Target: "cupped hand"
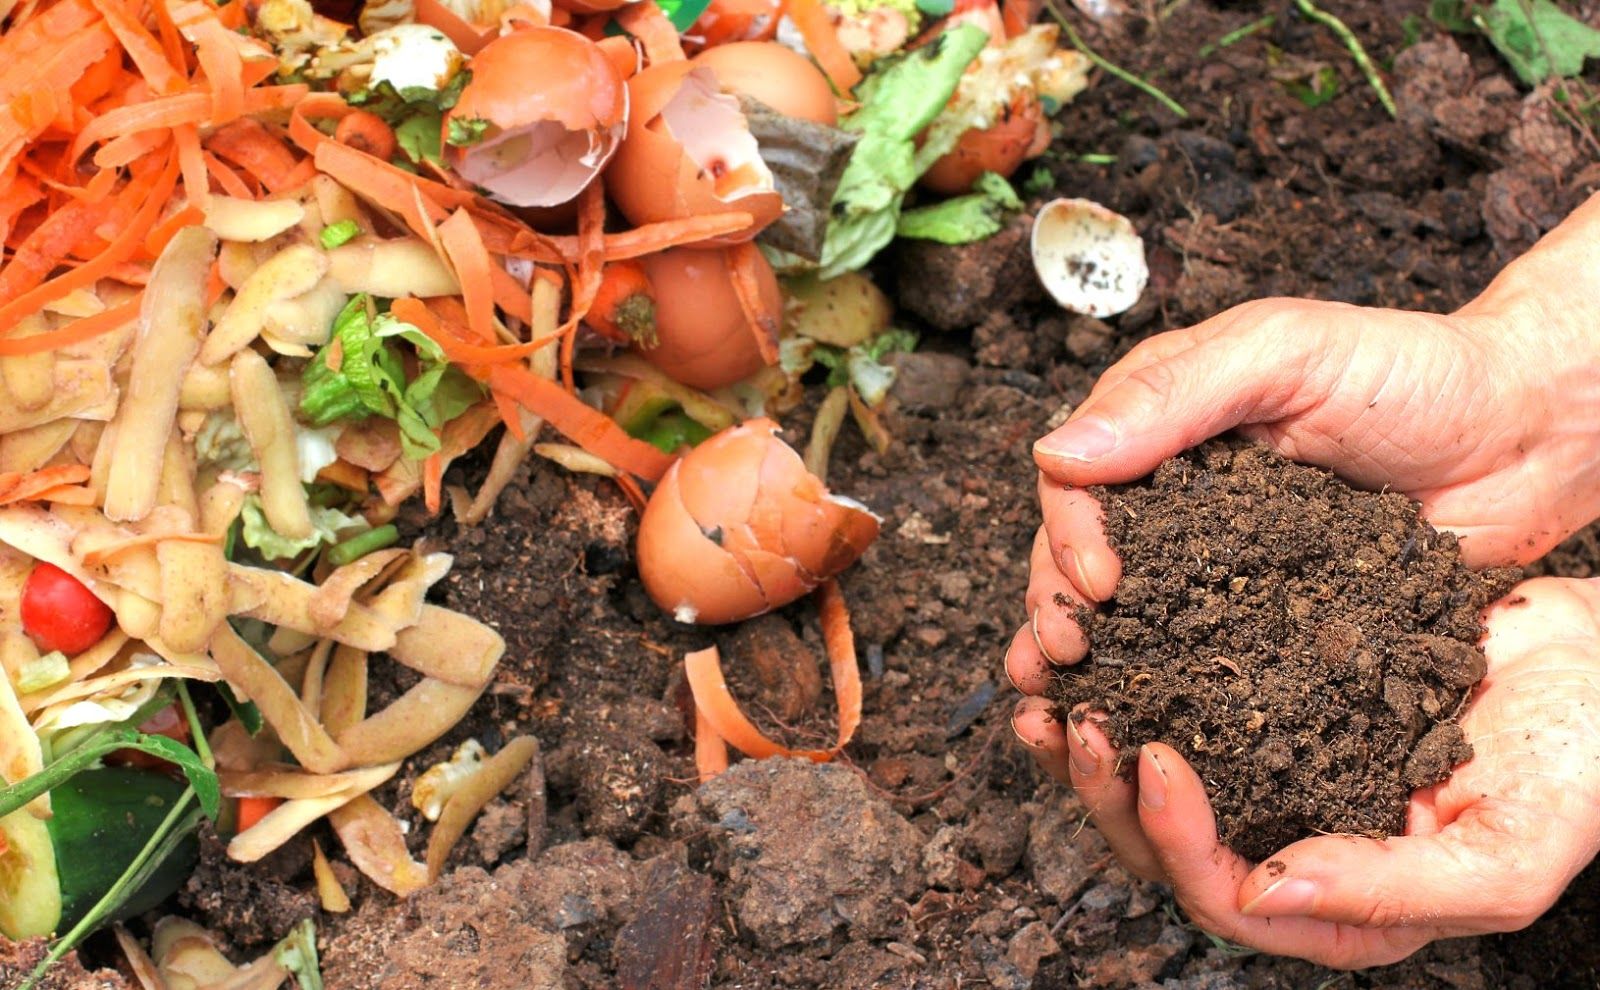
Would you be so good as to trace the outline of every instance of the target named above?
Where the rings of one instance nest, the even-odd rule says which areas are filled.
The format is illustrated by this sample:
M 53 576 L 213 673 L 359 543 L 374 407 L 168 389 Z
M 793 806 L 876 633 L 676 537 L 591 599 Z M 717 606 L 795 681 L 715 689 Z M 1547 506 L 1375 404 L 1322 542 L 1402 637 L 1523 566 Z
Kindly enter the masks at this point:
M 1398 961 L 1436 938 L 1518 930 L 1540 916 L 1600 847 L 1600 581 L 1544 578 L 1524 582 L 1486 613 L 1488 672 L 1460 722 L 1475 755 L 1446 781 L 1411 796 L 1405 836 L 1384 840 L 1330 834 L 1299 841 L 1258 866 L 1222 847 L 1203 783 L 1172 748 L 1154 743 L 1142 747 L 1133 781 L 1115 773 L 1115 751 L 1092 718 L 1061 726 L 1041 698 L 1025 698 L 1013 721 L 1018 735 L 1055 774 L 1074 785 L 1102 834 L 1127 867 L 1143 877 L 1167 881 L 1191 918 L 1210 932 L 1250 947 L 1347 969 Z

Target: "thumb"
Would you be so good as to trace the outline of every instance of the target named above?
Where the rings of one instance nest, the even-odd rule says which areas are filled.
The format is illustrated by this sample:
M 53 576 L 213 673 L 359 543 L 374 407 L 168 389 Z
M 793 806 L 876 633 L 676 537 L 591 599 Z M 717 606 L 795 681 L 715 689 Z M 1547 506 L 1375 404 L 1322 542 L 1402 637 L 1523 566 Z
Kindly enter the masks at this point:
M 1241 913 L 1258 918 L 1302 917 L 1370 929 L 1427 924 L 1457 933 L 1505 932 L 1526 926 L 1553 902 L 1567 881 L 1556 850 L 1542 850 L 1532 834 L 1509 834 L 1492 811 L 1473 808 L 1437 834 L 1404 836 L 1381 840 L 1345 835 L 1319 836 L 1296 843 L 1255 869 L 1238 890 Z
M 1058 483 L 1079 486 L 1128 482 L 1149 473 L 1162 461 L 1213 436 L 1245 423 L 1271 422 L 1313 404 L 1307 366 L 1313 357 L 1308 350 L 1309 334 L 1284 333 L 1270 317 L 1259 316 L 1255 306 L 1246 313 L 1229 316 L 1224 332 L 1200 335 L 1197 343 L 1129 370 L 1120 366 L 1108 370 L 1095 394 L 1063 425 L 1035 443 L 1034 458 L 1042 472 Z

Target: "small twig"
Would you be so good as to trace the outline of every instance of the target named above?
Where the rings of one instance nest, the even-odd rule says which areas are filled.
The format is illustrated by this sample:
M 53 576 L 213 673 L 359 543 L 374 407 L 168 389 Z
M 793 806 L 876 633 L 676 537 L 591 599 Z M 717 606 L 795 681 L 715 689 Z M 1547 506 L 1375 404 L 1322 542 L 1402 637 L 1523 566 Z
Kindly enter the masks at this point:
M 1361 42 L 1346 24 L 1336 16 L 1315 6 L 1312 0 L 1295 0 L 1296 6 L 1307 18 L 1332 30 L 1342 41 L 1390 117 L 1397 119 L 1398 113 L 1394 100 Z
M 1111 75 L 1133 86 L 1161 104 L 1180 118 L 1189 118 L 1189 113 L 1184 107 L 1153 84 L 1142 78 L 1116 65 L 1089 48 L 1073 27 L 1056 0 L 1045 0 L 1046 7 L 1068 36 L 1069 41 L 1094 64 Z

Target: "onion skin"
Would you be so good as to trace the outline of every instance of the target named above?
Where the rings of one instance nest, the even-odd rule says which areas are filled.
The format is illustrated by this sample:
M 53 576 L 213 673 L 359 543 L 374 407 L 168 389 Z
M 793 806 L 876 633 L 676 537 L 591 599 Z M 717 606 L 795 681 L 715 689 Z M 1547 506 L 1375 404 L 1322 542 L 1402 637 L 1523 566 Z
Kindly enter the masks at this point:
M 853 564 L 877 535 L 880 521 L 865 509 L 829 495 L 824 484 L 806 470 L 800 456 L 777 436 L 777 423 L 756 418 L 716 434 L 671 466 L 657 487 L 641 517 L 636 554 L 641 579 L 654 602 L 683 622 L 722 624 L 747 619 L 792 602 Z
M 1048 146 L 1049 132 L 1040 103 L 1031 91 L 1023 90 L 1008 107 L 1005 117 L 984 130 L 972 129 L 965 132 L 951 151 L 936 161 L 920 180 L 922 186 L 934 192 L 953 195 L 970 191 L 975 181 L 986 171 L 992 171 L 1008 179 L 1024 161 L 1039 154 Z
M 638 259 L 649 281 L 655 305 L 656 346 L 640 349 L 641 356 L 675 380 L 695 388 L 715 389 L 743 380 L 767 365 L 757 345 L 756 332 L 745 315 L 733 284 L 727 249 L 676 248 Z M 782 300 L 776 277 L 763 259 L 758 269 L 763 309 L 775 319 L 781 318 Z
M 685 84 L 687 75 L 696 68 L 695 63 L 685 61 L 652 65 L 627 82 L 631 108 L 625 137 L 605 173 L 606 191 L 621 213 L 635 226 L 734 211 L 745 211 L 754 217 L 750 226 L 733 234 L 707 241 L 707 246 L 731 244 L 749 240 L 782 214 L 784 207 L 780 194 L 772 188 L 726 199 L 716 196 L 714 179 L 699 168 L 659 119 L 663 110 Z

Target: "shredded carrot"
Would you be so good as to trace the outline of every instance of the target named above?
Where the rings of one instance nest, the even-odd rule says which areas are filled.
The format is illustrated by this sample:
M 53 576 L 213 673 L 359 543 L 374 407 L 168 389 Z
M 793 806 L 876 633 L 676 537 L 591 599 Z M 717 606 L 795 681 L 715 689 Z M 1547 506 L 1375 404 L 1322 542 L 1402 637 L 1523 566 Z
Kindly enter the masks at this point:
M 281 138 L 260 122 L 251 118 L 242 118 L 212 132 L 206 140 L 206 148 L 220 158 L 244 170 L 270 192 L 277 193 L 295 187 L 289 180 L 296 167 L 296 158 Z
M 114 170 L 156 151 L 172 139 L 170 132 L 165 130 L 152 130 L 123 135 L 101 145 L 92 158 L 93 163 L 105 173 L 114 174 Z
M 851 91 L 861 80 L 862 76 L 850 54 L 838 37 L 826 6 L 819 0 L 783 0 L 783 8 L 801 34 L 807 48 L 840 95 L 848 97 Z
M 563 335 L 559 363 L 562 382 L 568 392 L 576 392 L 573 374 L 573 356 L 579 323 L 587 313 L 599 289 L 603 264 L 605 205 L 602 183 L 593 182 L 581 192 L 579 197 L 578 236 L 579 247 L 577 271 L 572 281 L 570 312 L 568 319 L 561 329 Z M 653 6 L 653 0 L 643 1 Z
M 770 739 L 749 721 L 729 692 L 715 646 L 686 655 L 684 668 L 697 710 L 696 747 L 697 766 L 703 773 L 714 765 L 715 749 L 704 736 L 713 734 L 750 757 L 759 759 L 774 756 L 802 757 L 819 763 L 831 760 L 849 743 L 860 723 L 862 696 L 860 676 L 848 612 L 836 581 L 828 580 L 817 589 L 816 596 L 838 711 L 838 728 L 835 745 L 827 750 L 793 750 Z M 702 748 L 708 751 L 708 763 L 700 763 Z
M 615 19 L 620 26 L 642 44 L 649 64 L 653 65 L 685 60 L 679 32 L 654 0 L 641 0 L 634 3 L 627 4 L 615 11 Z
M 58 329 L 41 334 L 25 337 L 0 338 L 0 357 L 21 356 L 60 349 L 97 337 L 125 325 L 138 317 L 141 299 L 135 298 L 94 315 L 77 320 Z
M 144 241 L 144 251 L 152 257 L 158 257 L 172 237 L 183 227 L 203 223 L 205 214 L 203 210 L 196 206 L 190 206 L 176 212 L 153 228 Z
M 83 465 L 73 464 L 48 467 L 27 473 L 11 472 L 0 474 L 0 505 L 35 499 L 42 493 L 61 486 L 75 485 L 87 481 L 90 476 L 90 469 Z
M 781 312 L 774 312 L 765 305 L 762 297 L 760 273 L 767 263 L 753 242 L 745 241 L 729 248 L 728 263 L 732 283 L 744 316 L 755 339 L 762 358 L 767 364 L 775 364 L 779 357 L 779 340 Z
M 691 245 L 748 228 L 755 218 L 748 212 L 736 211 L 651 223 L 626 231 L 606 235 L 602 257 L 604 261 L 629 260 L 673 247 Z M 564 257 L 575 256 L 578 250 L 576 240 L 570 237 L 551 237 L 550 241 Z
M 697 706 L 695 714 L 694 753 L 697 773 L 700 782 L 705 783 L 729 768 L 729 758 L 726 743 Z
M 77 485 L 62 485 L 40 492 L 34 497 L 37 501 L 79 506 L 94 506 L 99 500 L 99 494 L 93 489 Z
M 1042 9 L 1042 0 L 1001 0 L 1002 21 L 1008 38 L 1013 38 L 1023 33 L 1037 20 Z
M 173 128 L 173 136 L 184 184 L 185 196 L 189 203 L 203 207 L 210 202 L 210 174 L 206 166 L 200 142 L 198 125 L 188 124 Z
M 490 370 L 489 385 L 493 390 L 508 394 L 531 412 L 541 416 L 556 429 L 584 449 L 617 468 L 650 481 L 659 480 L 673 460 L 654 446 L 630 436 L 613 420 L 552 381 L 536 375 L 521 365 L 508 363 L 496 365 Z
M 442 484 L 445 462 L 442 453 L 436 452 L 425 458 L 423 469 L 423 477 L 425 506 L 430 515 L 438 514 L 442 506 Z
M 225 124 L 242 116 L 245 110 L 244 62 L 231 34 L 214 16 L 205 16 L 183 24 L 196 47 L 197 58 L 208 82 L 212 97 L 211 124 Z
M 255 191 L 231 168 L 215 155 L 205 151 L 202 156 L 208 173 L 213 181 L 227 195 L 238 198 L 249 199 L 255 198 Z
M 187 81 L 162 48 L 161 44 L 120 0 L 89 0 L 101 15 L 132 63 L 154 92 L 161 94 L 169 94 L 183 88 Z
M 454 299 L 434 299 L 427 306 L 413 297 L 394 300 L 391 309 L 396 317 L 417 326 L 440 346 L 448 360 L 466 367 L 487 369 L 491 365 L 518 361 L 558 340 L 560 334 L 541 337 L 519 344 L 488 346 L 472 343 L 472 335 L 465 327 L 465 310 L 458 321 L 453 315 L 445 322 L 429 309 L 439 310 L 452 303 Z
M 482 343 L 491 343 L 495 340 L 494 325 L 494 291 L 491 259 L 471 218 L 464 210 L 458 210 L 437 227 L 444 255 L 454 270 L 461 288 L 467 317 L 467 324 L 473 335 Z
M 172 156 L 163 170 L 147 188 L 132 182 L 124 194 L 131 197 L 144 196 L 134 214 L 102 252 L 83 264 L 41 285 L 36 283 L 25 285 L 20 275 L 14 284 L 8 280 L 12 266 L 0 273 L 0 298 L 10 299 L 0 309 L 0 332 L 8 332 L 22 317 L 77 289 L 91 285 L 116 265 L 129 260 L 153 226 L 155 218 L 173 192 L 178 171 L 177 157 Z M 55 215 L 59 216 L 79 204 L 70 204 Z M 44 271 L 48 271 L 60 258 L 56 257 Z
M 634 478 L 626 474 L 618 474 L 613 479 L 636 512 L 642 515 L 647 503 L 647 499 L 642 489 Z
M 74 201 L 66 204 L 52 213 L 27 236 L 12 255 L 10 262 L 0 270 L 0 299 L 17 300 L 0 307 L 0 314 L 15 313 L 9 321 L 0 315 L 0 327 L 8 330 L 15 321 L 14 317 L 37 309 L 38 305 L 22 306 L 17 298 L 40 284 L 53 269 L 67 259 L 80 243 L 93 242 L 96 228 L 112 214 L 109 203 L 86 203 Z

